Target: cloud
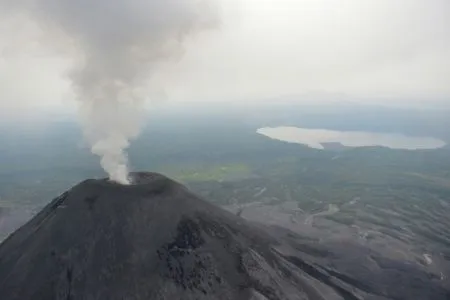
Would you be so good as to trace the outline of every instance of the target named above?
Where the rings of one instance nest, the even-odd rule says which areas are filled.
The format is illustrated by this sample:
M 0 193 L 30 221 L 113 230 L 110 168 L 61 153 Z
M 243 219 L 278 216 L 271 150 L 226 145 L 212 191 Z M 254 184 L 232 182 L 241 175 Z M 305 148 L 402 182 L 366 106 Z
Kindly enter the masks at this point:
M 223 101 L 268 98 L 285 94 L 292 95 L 313 91 L 340 93 L 366 98 L 388 97 L 402 101 L 414 97 L 427 99 L 438 98 L 448 99 L 450 95 L 450 85 L 446 82 L 450 75 L 450 2 L 445 0 L 272 0 L 221 0 L 222 25 L 221 30 L 202 34 L 185 40 L 184 55 L 158 65 L 158 72 L 153 74 L 150 83 L 164 90 L 169 101 Z M 32 71 L 42 67 L 46 71 L 40 76 L 24 68 L 19 68 L 21 76 L 32 86 L 36 76 L 52 87 L 60 86 L 61 65 L 33 55 L 26 63 Z M 64 91 L 53 94 L 49 92 L 50 88 L 42 88 L 38 93 L 44 93 L 42 103 L 56 104 Z M 69 26 L 83 1 L 71 1 L 73 15 L 61 15 Z M 18 26 L 9 26 L 1 39 L 5 42 L 15 38 Z M 106 31 L 110 25 L 104 20 L 92 20 L 82 25 L 87 27 L 96 25 Z M 122 7 L 115 0 L 107 13 L 117 13 Z M 92 31 L 91 38 L 104 43 L 101 31 Z M 139 23 L 129 19 L 124 23 L 129 30 Z M 23 102 L 26 106 L 34 100 L 26 94 Z M 56 2 L 47 0 L 53 11 L 57 11 Z M 14 80 L 15 84 L 7 83 L 10 87 L 17 85 L 19 91 L 23 83 Z M 0 73 L 9 78 L 9 69 L 1 68 Z M 16 38 L 18 45 L 25 40 Z M 120 37 L 114 41 L 121 44 Z M 18 0 L 9 3 L 22 2 Z
M 70 83 L 72 94 L 79 104 L 80 119 L 87 139 L 91 145 L 91 151 L 101 158 L 101 164 L 112 180 L 122 183 L 128 183 L 128 172 L 126 151 L 131 140 L 139 134 L 144 106 L 147 95 L 148 82 L 161 63 L 180 56 L 183 51 L 183 43 L 186 38 L 204 30 L 217 26 L 218 22 L 213 1 L 201 0 L 76 0 L 28 0 L 30 1 L 5 2 L 1 3 L 4 10 L 20 18 L 25 17 L 27 23 L 32 23 L 28 32 L 35 34 L 19 41 L 19 43 L 5 46 L 14 49 L 21 49 L 25 46 L 33 46 L 35 54 L 39 50 L 48 55 L 52 54 L 56 57 L 64 57 L 68 61 L 65 79 Z M 28 61 L 29 53 L 27 48 L 25 56 L 19 62 L 20 66 L 31 65 Z M 31 103 L 40 103 L 42 98 L 29 93 Z M 40 63 L 54 64 L 50 55 L 48 63 L 41 59 Z M 11 77 L 14 82 L 20 82 L 25 79 Z M 60 84 L 53 78 L 52 82 L 60 88 Z M 12 18 L 13 25 L 22 24 Z M 38 88 L 48 86 L 44 81 Z M 9 99 L 15 95 L 4 95 Z M 6 64 L 11 61 L 6 57 Z
M 182 61 L 166 72 L 163 82 L 170 83 L 167 89 L 173 97 L 181 99 L 230 99 L 263 98 L 286 94 L 300 94 L 310 90 L 365 96 L 420 97 L 450 96 L 450 87 L 445 81 L 450 75 L 450 2 L 443 0 L 422 1 L 418 0 L 400 0 L 396 1 L 382 0 L 260 0 L 245 0 L 237 9 L 240 17 L 237 22 L 232 14 L 226 19 L 220 36 L 213 37 L 200 48 L 191 48 Z

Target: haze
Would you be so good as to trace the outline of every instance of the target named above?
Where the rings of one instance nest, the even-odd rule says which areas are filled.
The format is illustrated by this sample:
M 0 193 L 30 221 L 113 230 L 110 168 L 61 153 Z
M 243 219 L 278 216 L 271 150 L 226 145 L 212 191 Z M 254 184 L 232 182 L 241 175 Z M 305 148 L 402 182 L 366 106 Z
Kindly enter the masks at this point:
M 149 94 L 152 100 L 217 102 L 250 100 L 257 101 L 289 95 L 291 101 L 306 101 L 304 97 L 294 96 L 315 93 L 325 93 L 350 97 L 359 101 L 407 104 L 414 103 L 448 102 L 450 92 L 450 3 L 446 0 L 395 0 L 247 0 L 241 1 L 221 0 L 221 28 L 191 38 L 184 46 L 184 55 L 160 65 L 149 83 L 152 88 Z M 40 38 L 44 29 L 37 27 L 25 15 L 17 16 L 10 13 L 8 9 L 2 9 L 0 28 L 1 39 L 0 44 L 0 109 L 2 118 L 14 116 L 35 115 L 40 111 L 55 110 L 73 111 L 74 105 L 66 75 L 70 63 L 64 53 L 47 47 L 47 43 Z M 6 7 L 8 1 L 1 0 L 1 6 Z
M 254 297 L 279 298 L 278 288 L 304 299 L 391 299 L 450 300 L 450 0 L 0 0 L 0 294 L 2 299 L 33 300 L 50 295 L 89 298 L 88 292 L 108 299 L 97 286 L 118 288 L 117 297 L 137 297 L 138 286 L 152 299 L 163 291 L 171 293 L 167 298 L 246 298 L 255 289 Z M 218 210 L 201 201 L 206 200 L 236 216 Z M 121 268 L 111 273 L 111 263 L 132 269 Z M 42 257 L 43 265 L 33 263 Z M 238 293 L 227 292 L 236 286 Z

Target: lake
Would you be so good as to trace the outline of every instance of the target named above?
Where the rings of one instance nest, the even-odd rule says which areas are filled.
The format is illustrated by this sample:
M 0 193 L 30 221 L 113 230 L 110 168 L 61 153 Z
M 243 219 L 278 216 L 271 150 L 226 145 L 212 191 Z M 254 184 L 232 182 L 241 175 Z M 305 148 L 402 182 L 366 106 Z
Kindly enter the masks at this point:
M 358 131 L 340 131 L 320 129 L 309 129 L 293 127 L 267 127 L 256 130 L 258 133 L 273 139 L 293 143 L 303 144 L 316 149 L 324 149 L 323 143 L 339 143 L 345 146 L 352 147 L 381 146 L 396 149 L 407 149 L 411 150 L 426 149 L 435 149 L 443 147 L 447 144 L 442 140 L 430 137 L 424 137 L 408 136 L 403 134 L 385 133 L 381 133 Z

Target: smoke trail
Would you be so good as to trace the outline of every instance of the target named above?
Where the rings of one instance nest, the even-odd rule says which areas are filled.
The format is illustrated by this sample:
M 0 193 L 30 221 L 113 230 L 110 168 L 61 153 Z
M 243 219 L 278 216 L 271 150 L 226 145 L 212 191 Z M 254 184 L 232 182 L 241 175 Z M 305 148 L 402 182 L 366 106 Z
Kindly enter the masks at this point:
M 101 157 L 101 164 L 111 179 L 124 184 L 128 183 L 128 168 L 126 150 L 131 139 L 135 138 L 139 132 L 147 82 L 160 63 L 180 54 L 182 41 L 188 36 L 217 25 L 217 16 L 213 2 L 205 0 L 21 0 L 0 0 L 0 9 L 7 9 L 27 14 L 43 28 L 51 45 L 69 54 L 74 63 L 69 76 L 80 105 L 80 114 L 85 133 L 93 153 Z

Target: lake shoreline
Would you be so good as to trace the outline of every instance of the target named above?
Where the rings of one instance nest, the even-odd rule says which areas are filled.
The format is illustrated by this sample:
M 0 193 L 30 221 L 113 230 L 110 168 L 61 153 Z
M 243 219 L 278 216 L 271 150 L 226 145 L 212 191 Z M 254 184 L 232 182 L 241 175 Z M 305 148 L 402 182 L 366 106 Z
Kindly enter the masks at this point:
M 257 133 L 265 136 L 269 138 L 281 141 L 306 145 L 311 148 L 325 150 L 324 144 L 331 143 L 338 143 L 346 147 L 361 147 L 376 146 L 385 147 L 393 149 L 416 150 L 423 150 L 438 149 L 447 146 L 445 142 L 439 139 L 431 137 L 422 137 L 410 136 L 398 133 L 379 133 L 363 131 L 342 131 L 322 129 L 310 129 L 286 126 L 278 127 L 265 127 L 257 129 Z

